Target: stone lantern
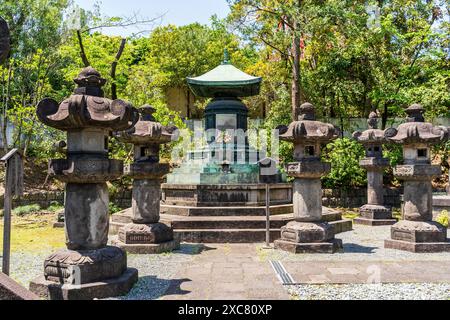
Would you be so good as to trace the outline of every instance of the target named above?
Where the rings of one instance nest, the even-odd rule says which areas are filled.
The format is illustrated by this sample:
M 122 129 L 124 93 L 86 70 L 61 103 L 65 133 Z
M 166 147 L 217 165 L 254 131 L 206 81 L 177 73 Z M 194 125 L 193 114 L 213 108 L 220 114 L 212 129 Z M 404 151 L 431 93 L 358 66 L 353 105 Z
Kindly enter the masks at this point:
M 295 253 L 333 253 L 342 248 L 342 241 L 335 238 L 334 228 L 322 219 L 322 195 L 321 178 L 330 172 L 331 164 L 321 162 L 321 146 L 339 137 L 339 131 L 333 125 L 316 121 L 314 106 L 308 103 L 301 106 L 299 112 L 299 121 L 293 122 L 288 128 L 284 127 L 280 128 L 283 133 L 280 139 L 294 143 L 294 158 L 296 162 L 287 164 L 287 171 L 288 175 L 295 178 L 293 189 L 294 221 L 287 224 L 281 231 L 281 240 L 274 241 L 276 248 Z
M 116 136 L 121 142 L 134 144 L 134 162 L 126 170 L 128 175 L 133 178 L 132 211 L 132 223 L 126 225 L 119 230 L 119 238 L 112 243 L 130 253 L 141 254 L 150 254 L 171 251 L 179 248 L 179 241 L 174 240 L 173 230 L 160 222 L 161 179 L 170 171 L 170 164 L 159 162 L 160 145 L 172 142 L 176 127 L 166 128 L 156 121 L 153 116 L 155 109 L 150 106 L 145 106 L 140 109 L 141 118 L 134 128 L 124 132 L 117 133 Z
M 447 229 L 440 224 L 432 221 L 432 179 L 442 174 L 440 166 L 431 165 L 430 147 L 447 139 L 447 129 L 443 127 L 435 127 L 430 123 L 426 123 L 423 116 L 424 111 L 422 106 L 415 104 L 407 109 L 408 118 L 406 123 L 401 125 L 396 129 L 387 130 L 386 134 L 390 141 L 403 145 L 404 164 L 396 167 L 394 173 L 397 178 L 404 181 L 404 193 L 403 220 L 394 225 L 391 230 L 391 239 L 385 241 L 385 248 L 396 249 L 413 252 L 435 252 L 450 251 L 450 243 L 447 239 Z
M 59 105 L 55 100 L 45 99 L 38 104 L 37 113 L 39 120 L 46 125 L 67 132 L 67 159 L 51 160 L 49 167 L 49 173 L 65 183 L 65 225 L 67 249 L 59 251 L 45 260 L 44 267 L 44 275 L 33 281 L 30 286 L 31 290 L 41 296 L 58 300 L 80 300 L 112 297 L 126 294 L 138 279 L 138 272 L 134 269 L 127 269 L 127 255 L 121 248 L 107 246 L 109 225 L 109 196 L 106 182 L 123 176 L 123 161 L 108 159 L 108 145 L 109 135 L 114 131 L 130 129 L 138 120 L 137 110 L 122 100 L 111 100 L 104 98 L 102 87 L 106 82 L 95 69 L 88 67 L 74 80 L 78 86 L 73 95 Z
M 368 203 L 359 209 L 361 217 L 354 220 L 356 224 L 373 226 L 392 225 L 398 221 L 392 218 L 392 209 L 384 205 L 383 175 L 384 169 L 389 166 L 389 160 L 383 157 L 383 144 L 388 141 L 385 136 L 385 131 L 378 129 L 378 117 L 376 112 L 372 112 L 368 119 L 369 129 L 363 132 L 354 132 L 353 137 L 364 146 L 366 151 L 366 157 L 360 161 L 360 166 L 367 170 L 368 188 Z

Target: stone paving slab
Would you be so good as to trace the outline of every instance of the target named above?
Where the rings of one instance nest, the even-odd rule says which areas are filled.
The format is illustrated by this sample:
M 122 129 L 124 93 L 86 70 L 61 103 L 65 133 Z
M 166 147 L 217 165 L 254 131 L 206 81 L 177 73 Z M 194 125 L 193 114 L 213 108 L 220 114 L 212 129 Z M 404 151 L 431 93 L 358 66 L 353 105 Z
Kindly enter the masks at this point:
M 450 256 L 439 254 L 426 255 L 416 254 L 400 254 L 390 251 L 380 250 L 380 240 L 387 233 L 388 229 L 384 228 L 372 230 L 372 234 L 379 233 L 378 237 L 372 240 L 367 240 L 367 245 L 373 246 L 375 253 L 361 252 L 353 252 L 353 247 L 342 254 L 330 255 L 288 255 L 272 249 L 266 250 L 262 249 L 262 244 L 226 244 L 208 245 L 205 250 L 193 258 L 189 263 L 180 267 L 174 279 L 185 279 L 185 281 L 178 281 L 169 287 L 162 299 L 169 300 L 286 300 L 291 298 L 287 291 L 288 286 L 283 286 L 270 262 L 272 260 L 281 262 L 285 269 L 292 277 L 295 284 L 310 285 L 386 283 L 434 283 L 439 284 L 450 283 Z M 366 237 L 365 229 L 358 229 L 355 235 L 350 235 L 352 240 L 358 241 L 358 234 Z
M 370 280 L 374 282 L 378 281 L 387 285 L 401 283 L 407 284 L 411 283 L 450 284 L 450 253 L 432 254 L 416 254 L 391 250 L 383 248 L 383 241 L 390 236 L 390 227 L 373 227 L 355 226 L 355 231 L 337 235 L 344 241 L 344 252 L 336 254 L 304 254 L 296 255 L 271 249 L 265 251 L 262 244 L 208 244 L 200 251 L 190 256 L 188 260 L 180 257 L 169 277 L 164 278 L 169 282 L 168 289 L 158 296 L 162 300 L 284 300 L 291 299 L 288 289 L 294 286 L 283 286 L 270 262 L 277 261 L 281 263 L 296 283 L 301 286 L 310 285 L 323 285 L 325 291 L 328 286 L 352 284 L 364 285 Z M 190 245 L 183 244 L 182 248 Z
M 176 278 L 185 278 L 190 280 L 188 281 L 171 286 L 168 290 L 163 298 L 165 300 L 287 300 L 291 297 L 279 282 L 273 270 L 267 261 L 261 261 L 258 256 L 257 245 L 213 245 L 211 250 L 205 251 L 194 259 L 190 264 L 182 267 L 177 273 Z
M 382 261 L 376 262 L 361 262 L 349 264 L 348 262 L 287 262 L 283 263 L 286 269 L 289 273 L 293 277 L 295 284 L 348 284 L 357 283 L 361 284 L 377 282 L 382 283 L 450 283 L 450 261 L 446 262 L 440 261 L 412 261 L 399 263 Z

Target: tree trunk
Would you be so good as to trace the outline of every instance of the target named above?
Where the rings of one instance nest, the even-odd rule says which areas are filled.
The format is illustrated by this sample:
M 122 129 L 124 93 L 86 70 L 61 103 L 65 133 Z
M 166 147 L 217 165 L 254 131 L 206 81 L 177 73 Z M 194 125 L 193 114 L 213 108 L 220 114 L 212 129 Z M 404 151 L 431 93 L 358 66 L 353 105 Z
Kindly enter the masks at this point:
M 111 99 L 115 101 L 118 97 L 117 93 L 116 72 L 118 63 L 122 55 L 125 48 L 126 43 L 126 39 L 125 38 L 121 40 L 121 43 L 118 51 L 115 58 L 114 62 L 112 63 L 111 70 L 111 80 L 112 78 L 111 85 Z
M 1 131 L 2 135 L 3 146 L 4 152 L 8 153 L 8 143 L 7 130 L 8 118 L 7 114 L 9 102 L 10 88 L 11 79 L 12 75 L 12 63 L 9 64 L 8 72 L 8 76 L 6 88 L 6 94 L 3 112 L 3 118 Z
M 388 109 L 388 102 L 385 102 L 384 104 L 384 108 L 382 116 L 382 128 L 380 129 L 385 130 L 386 128 L 389 114 Z
M 295 30 L 294 32 L 292 53 L 293 57 L 292 83 L 292 115 L 293 121 L 298 120 L 298 110 L 301 104 L 300 80 L 300 55 L 301 57 L 300 48 L 300 38 Z M 296 23 L 296 30 L 297 28 L 299 23 Z
M 186 111 L 187 117 L 189 120 L 191 116 L 190 103 L 191 95 L 190 90 L 191 89 L 187 88 L 187 106 Z
M 292 53 L 293 58 L 292 73 L 292 117 L 294 121 L 298 120 L 298 110 L 301 105 L 301 83 L 300 85 L 301 78 L 301 69 L 300 65 L 301 57 L 301 45 L 300 20 L 300 16 L 295 18 L 293 34 Z M 298 6 L 299 12 L 302 5 L 302 0 L 298 0 Z

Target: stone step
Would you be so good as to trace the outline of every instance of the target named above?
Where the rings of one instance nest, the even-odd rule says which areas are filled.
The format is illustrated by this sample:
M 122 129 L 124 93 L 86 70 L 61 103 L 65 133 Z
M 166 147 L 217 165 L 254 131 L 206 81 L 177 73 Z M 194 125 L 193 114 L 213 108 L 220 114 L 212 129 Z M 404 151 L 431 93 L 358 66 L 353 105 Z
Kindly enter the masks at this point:
M 266 236 L 266 230 L 262 228 L 256 229 L 180 229 L 175 229 L 174 230 L 175 237 L 181 242 L 192 243 L 261 243 L 265 242 Z M 352 222 L 349 220 L 343 220 L 330 223 L 334 227 L 337 234 L 353 230 L 352 229 Z M 270 241 L 273 242 L 281 238 L 281 228 L 272 228 L 270 231 Z
M 231 217 L 191 217 L 187 218 L 183 217 L 162 215 L 161 219 L 172 226 L 174 230 L 199 229 L 203 230 L 206 229 L 266 229 L 266 218 L 264 217 L 235 216 Z M 280 229 L 289 222 L 292 221 L 292 215 L 283 215 L 271 217 L 271 228 L 276 229 Z
M 259 217 L 265 219 L 265 208 L 257 207 L 251 207 L 247 208 L 239 207 L 222 208 L 216 207 L 204 208 L 184 207 L 161 205 L 161 214 L 170 216 L 193 217 L 204 217 L 208 219 L 215 217 L 243 217 L 245 216 L 254 218 Z M 123 224 L 131 223 L 131 208 L 112 215 L 111 222 Z M 271 216 L 272 218 L 292 213 L 292 205 L 271 206 Z M 342 220 L 342 214 L 338 211 L 333 210 L 328 208 L 324 208 L 323 221 L 330 222 Z M 178 214 L 173 214 L 174 211 Z
M 175 230 L 174 235 L 179 241 L 189 243 L 261 243 L 265 242 L 266 236 L 266 229 L 211 229 L 207 230 L 199 229 L 190 229 L 188 230 Z M 270 233 L 272 242 L 281 238 L 281 229 L 272 229 Z
M 351 231 L 353 230 L 353 224 L 352 220 L 345 219 L 341 219 L 343 220 L 339 220 L 330 222 L 328 223 L 333 226 L 335 231 L 335 234 L 338 234 Z
M 265 217 L 266 213 L 266 207 L 197 207 L 183 206 L 165 205 L 161 205 L 161 213 L 164 214 L 180 216 L 193 216 L 191 217 L 201 216 L 261 216 Z M 271 215 L 289 214 L 293 212 L 293 206 L 288 204 L 289 205 L 272 205 L 270 209 Z

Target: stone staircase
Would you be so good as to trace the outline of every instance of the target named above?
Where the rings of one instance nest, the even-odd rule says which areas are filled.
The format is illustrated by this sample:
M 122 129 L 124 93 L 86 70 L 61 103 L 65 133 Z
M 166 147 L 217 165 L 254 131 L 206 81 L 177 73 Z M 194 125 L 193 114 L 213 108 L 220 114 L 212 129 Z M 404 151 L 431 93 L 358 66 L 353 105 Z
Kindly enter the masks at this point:
M 255 243 L 264 242 L 266 237 L 266 225 L 265 208 L 259 207 L 231 207 L 223 208 L 219 207 L 213 208 L 184 207 L 161 205 L 161 222 L 171 226 L 174 230 L 175 235 L 180 241 L 190 243 Z M 293 220 L 292 209 L 292 205 L 271 206 L 271 241 L 278 240 L 281 236 L 281 228 L 289 222 Z M 328 208 L 324 208 L 323 219 L 334 226 L 336 234 L 352 230 L 352 221 L 343 219 L 340 212 Z M 117 234 L 119 228 L 124 225 L 131 222 L 131 208 L 112 216 L 110 229 L 112 235 Z

